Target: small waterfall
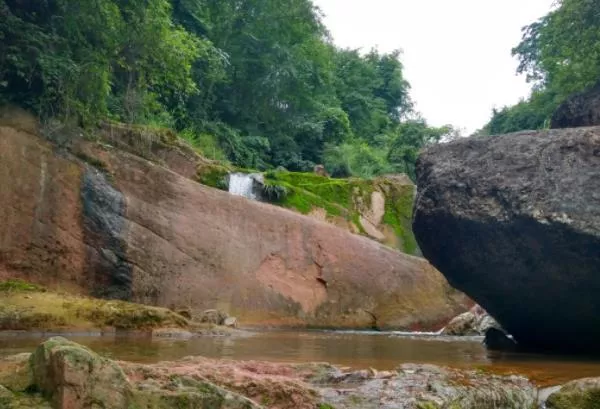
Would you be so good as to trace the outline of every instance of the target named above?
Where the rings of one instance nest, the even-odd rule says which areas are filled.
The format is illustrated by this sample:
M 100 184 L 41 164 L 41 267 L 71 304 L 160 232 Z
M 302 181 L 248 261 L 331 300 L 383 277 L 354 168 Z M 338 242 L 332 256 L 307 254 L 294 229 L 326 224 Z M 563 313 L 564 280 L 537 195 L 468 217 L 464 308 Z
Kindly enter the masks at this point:
M 263 175 L 258 173 L 254 174 L 236 173 L 231 173 L 229 176 L 229 193 L 236 195 L 245 197 L 252 200 L 260 200 L 260 197 L 258 187 L 264 183 Z

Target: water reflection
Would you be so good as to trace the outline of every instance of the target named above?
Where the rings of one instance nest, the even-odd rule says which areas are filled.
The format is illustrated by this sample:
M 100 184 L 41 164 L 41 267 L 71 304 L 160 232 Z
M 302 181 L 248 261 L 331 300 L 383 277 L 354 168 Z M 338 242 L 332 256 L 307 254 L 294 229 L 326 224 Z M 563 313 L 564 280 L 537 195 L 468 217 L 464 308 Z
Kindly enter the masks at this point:
M 212 337 L 198 338 L 187 341 L 120 336 L 101 337 L 95 336 L 71 336 L 67 337 L 111 358 L 148 363 L 176 359 L 194 355 L 216 358 L 242 360 L 261 360 L 287 362 L 326 362 L 354 368 L 374 368 L 380 370 L 391 370 L 403 363 L 428 363 L 467 368 L 486 368 L 498 372 L 519 373 L 531 376 L 545 384 L 551 384 L 588 376 L 600 376 L 600 362 L 594 359 L 548 356 L 532 354 L 490 352 L 483 347 L 480 338 L 461 339 L 427 335 L 412 336 L 407 334 L 344 332 L 259 332 L 244 337 Z M 0 337 L 0 356 L 31 351 L 47 336 L 28 336 Z

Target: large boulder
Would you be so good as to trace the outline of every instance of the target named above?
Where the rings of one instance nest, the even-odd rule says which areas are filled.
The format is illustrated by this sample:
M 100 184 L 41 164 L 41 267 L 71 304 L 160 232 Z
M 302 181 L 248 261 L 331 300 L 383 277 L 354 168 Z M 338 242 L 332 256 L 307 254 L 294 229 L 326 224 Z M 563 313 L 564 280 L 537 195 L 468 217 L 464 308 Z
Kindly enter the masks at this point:
M 523 346 L 568 351 L 596 350 L 600 337 L 600 131 L 599 127 L 533 132 L 525 132 L 501 136 L 467 138 L 431 147 L 420 156 L 417 166 L 419 192 L 415 207 L 414 230 L 424 254 L 449 280 L 455 287 L 465 292 L 489 312 Z
M 77 140 L 61 149 L 39 137 L 35 128 L 20 129 L 13 123 L 3 127 L 0 118 L 0 278 L 20 278 L 45 285 L 99 296 L 198 312 L 210 309 L 218 309 L 238 318 L 243 325 L 270 325 L 437 330 L 454 316 L 465 310 L 466 297 L 451 288 L 442 275 L 423 259 L 407 256 L 368 239 L 285 209 L 248 200 L 199 184 L 190 173 L 197 160 L 188 152 L 168 156 L 169 146 L 154 148 L 155 140 L 149 140 L 139 155 L 101 143 Z M 146 134 L 122 139 L 145 140 Z M 174 143 L 165 135 L 163 144 Z
M 578 94 L 573 95 L 560 105 L 554 113 L 551 119 L 551 128 L 570 128 L 592 126 L 600 125 L 600 82 L 595 87 Z

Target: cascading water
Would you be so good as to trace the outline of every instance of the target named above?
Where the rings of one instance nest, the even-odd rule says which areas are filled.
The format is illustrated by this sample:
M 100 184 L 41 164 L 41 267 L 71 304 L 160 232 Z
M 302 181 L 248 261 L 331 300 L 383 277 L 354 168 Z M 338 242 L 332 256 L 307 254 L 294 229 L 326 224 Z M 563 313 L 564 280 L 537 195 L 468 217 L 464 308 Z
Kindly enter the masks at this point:
M 252 200 L 259 200 L 259 194 L 257 189 L 258 185 L 263 184 L 263 174 L 258 174 L 233 173 L 229 175 L 229 193 L 236 195 L 245 197 Z

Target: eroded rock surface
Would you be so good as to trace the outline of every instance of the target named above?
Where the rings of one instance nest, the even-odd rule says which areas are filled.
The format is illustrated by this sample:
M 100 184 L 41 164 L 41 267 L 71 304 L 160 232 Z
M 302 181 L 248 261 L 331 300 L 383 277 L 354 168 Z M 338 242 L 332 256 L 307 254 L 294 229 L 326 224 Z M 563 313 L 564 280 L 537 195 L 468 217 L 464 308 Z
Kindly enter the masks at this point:
M 596 350 L 600 337 L 600 207 L 600 127 L 514 133 L 505 136 L 468 138 L 432 147 L 422 154 L 417 163 L 419 193 L 415 208 L 414 230 L 424 254 L 449 280 L 455 287 L 465 292 L 490 313 L 522 346 L 568 351 Z

